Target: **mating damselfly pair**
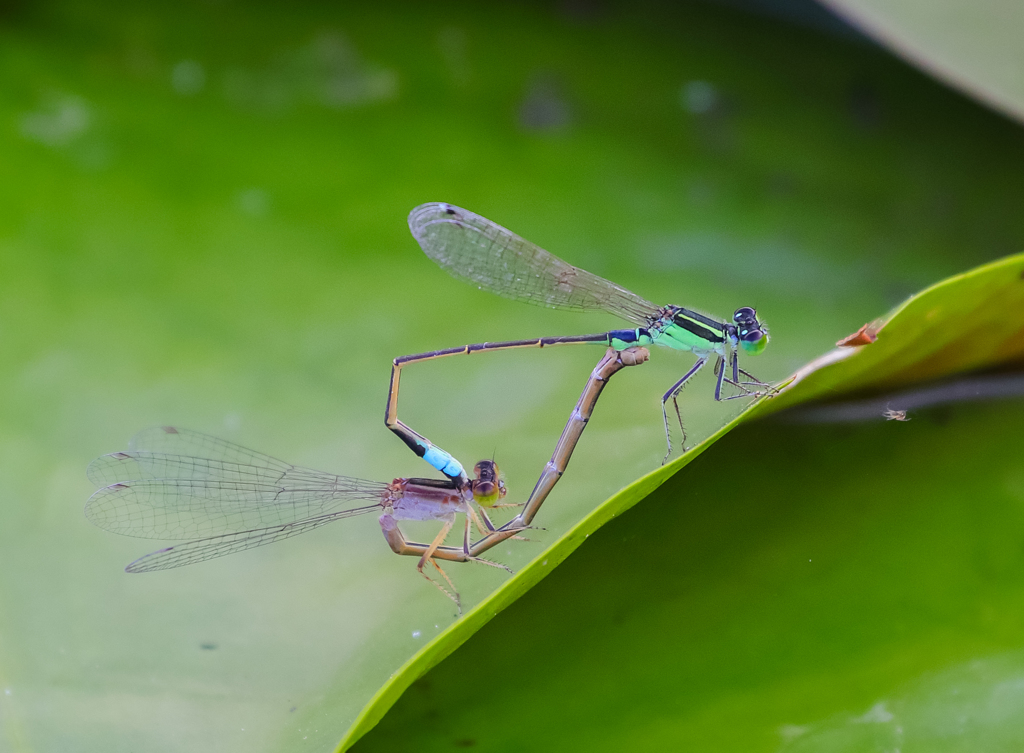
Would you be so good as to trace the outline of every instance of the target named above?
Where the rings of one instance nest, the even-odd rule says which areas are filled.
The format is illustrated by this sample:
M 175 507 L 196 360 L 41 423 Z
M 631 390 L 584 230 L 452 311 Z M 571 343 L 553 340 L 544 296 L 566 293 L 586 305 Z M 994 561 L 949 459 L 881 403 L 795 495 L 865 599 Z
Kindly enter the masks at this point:
M 409 215 L 410 228 L 428 256 L 456 277 L 503 296 L 554 308 L 610 311 L 637 325 L 634 329 L 587 335 L 477 344 L 394 359 L 385 418 L 386 425 L 416 453 L 444 475 L 443 479 L 397 478 L 388 483 L 340 476 L 294 465 L 201 433 L 167 426 L 139 433 L 127 451 L 103 456 L 90 465 L 89 477 L 101 487 L 86 504 L 88 519 L 112 532 L 147 538 L 179 539 L 186 542 L 142 557 L 125 568 L 132 573 L 182 566 L 256 547 L 309 531 L 336 520 L 377 512 L 383 535 L 394 553 L 419 557 L 417 570 L 459 605 L 458 592 L 437 560 L 480 563 L 505 568 L 479 556 L 498 543 L 529 529 L 538 510 L 563 474 L 605 384 L 619 369 L 647 361 L 647 345 L 656 344 L 695 354 L 697 361 L 662 397 L 662 411 L 669 457 L 672 450 L 667 405 L 671 399 L 685 443 L 685 431 L 677 397 L 686 383 L 715 355 L 716 400 L 764 396 L 771 388 L 739 367 L 738 353 L 758 354 L 769 339 L 752 308 L 738 308 L 730 323 L 678 306 L 657 306 L 608 281 L 570 265 L 490 221 L 449 204 L 423 204 Z M 486 510 L 517 505 L 501 502 L 507 494 L 494 461 L 478 462 L 471 480 L 460 462 L 397 418 L 400 371 L 410 364 L 464 353 L 594 342 L 609 347 L 595 369 L 531 495 L 511 521 L 495 527 Z M 438 535 L 428 545 L 409 541 L 397 526 L 400 520 L 434 520 L 442 524 Z M 461 546 L 445 545 L 458 513 L 465 516 Z M 451 591 L 426 574 L 428 565 L 441 575 Z M 473 523 L 483 537 L 471 541 Z M 726 383 L 740 394 L 723 395 Z

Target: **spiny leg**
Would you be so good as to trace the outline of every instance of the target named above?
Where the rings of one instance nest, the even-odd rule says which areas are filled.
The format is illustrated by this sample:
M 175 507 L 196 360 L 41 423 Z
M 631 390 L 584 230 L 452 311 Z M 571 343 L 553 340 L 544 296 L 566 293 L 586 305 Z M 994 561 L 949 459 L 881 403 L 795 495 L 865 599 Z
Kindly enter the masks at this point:
M 736 399 L 753 398 L 757 398 L 762 396 L 762 393 L 751 392 L 745 390 L 743 394 L 735 395 L 731 395 L 721 398 L 721 401 L 727 401 Z M 740 387 L 741 390 L 745 388 Z
M 725 370 L 724 358 L 720 356 L 717 362 L 715 372 L 718 377 L 714 397 L 716 401 L 720 401 L 736 399 L 751 396 L 757 397 L 757 394 L 748 389 L 734 377 L 733 379 L 724 378 Z M 722 396 L 722 390 L 723 384 L 728 384 L 736 388 L 742 392 L 740 395 Z M 732 362 L 732 368 L 735 375 L 739 371 L 737 361 L 737 355 L 734 351 L 731 358 Z
M 686 443 L 687 435 L 681 414 L 681 410 L 678 401 L 678 392 L 673 394 L 672 401 L 675 413 L 677 417 L 677 422 L 681 431 L 680 447 L 682 452 L 686 452 Z M 662 461 L 664 463 L 668 456 Z
M 485 511 L 481 508 L 478 514 L 474 508 L 470 507 L 469 514 L 481 535 L 485 537 L 499 530 L 491 522 Z M 493 505 L 491 507 L 521 507 L 524 503 L 509 503 L 511 504 Z M 525 541 L 530 541 L 529 539 L 519 536 L 513 536 L 509 538 L 516 540 Z M 485 529 L 484 521 L 490 527 Z M 481 515 L 484 522 L 479 519 Z
M 743 369 L 739 369 L 739 373 L 748 377 L 752 381 L 748 382 L 744 382 L 744 384 L 748 383 L 768 387 L 770 385 L 760 380 L 756 377 Z
M 455 603 L 461 616 L 461 601 L 453 582 L 436 560 L 441 559 L 454 562 L 478 562 L 513 573 L 510 567 L 478 557 L 476 550 L 471 554 L 470 535 L 470 523 L 467 517 L 462 547 L 444 546 L 440 544 L 454 525 L 453 521 L 446 523 L 433 542 L 429 545 L 407 541 L 401 532 L 395 518 L 386 512 L 379 520 L 383 533 L 391 548 L 396 554 L 420 557 L 417 568 L 424 577 Z M 422 570 L 428 561 L 441 575 L 450 587 L 450 592 Z M 501 533 L 497 531 L 490 533 L 490 544 L 477 551 L 483 551 L 512 536 L 505 535 L 500 539 Z
M 718 398 L 720 401 L 747 398 L 759 398 L 772 395 L 778 392 L 775 388 L 768 384 L 759 381 L 755 382 L 734 382 L 727 378 L 724 382 L 740 390 L 741 394 L 722 397 Z M 763 387 L 764 391 L 749 388 Z
M 481 534 L 485 536 L 496 531 L 492 525 L 489 532 L 484 531 L 482 526 L 477 518 L 475 511 L 471 505 L 468 509 L 469 513 L 466 517 L 463 548 L 466 555 L 467 561 L 476 562 L 505 570 L 511 574 L 515 574 L 512 569 L 502 564 L 493 562 L 479 557 L 470 555 L 470 534 L 471 530 L 470 517 L 472 516 L 481 532 Z M 480 513 L 490 526 L 490 521 L 481 507 Z M 514 536 L 513 539 L 521 539 L 517 536 Z
M 683 383 L 678 385 L 675 389 L 672 395 L 672 401 L 677 418 L 677 421 L 681 431 L 681 448 L 683 452 L 687 451 L 685 445 L 687 434 L 681 414 L 681 410 L 678 401 L 678 397 L 685 386 L 685 381 L 687 377 L 684 377 Z M 718 378 L 716 389 L 716 398 L 720 391 L 723 372 L 723 360 L 720 356 L 713 371 Z M 669 453 L 671 453 L 671 445 L 669 445 Z M 663 464 L 667 460 L 668 456 L 667 454 Z M 704 365 L 701 362 L 700 366 Z
M 457 608 L 460 617 L 463 613 L 458 592 L 449 576 L 432 557 L 429 562 L 445 580 L 451 589 L 451 593 L 446 589 L 427 575 L 422 569 L 419 569 L 420 574 L 454 602 Z
M 467 519 L 471 518 L 474 524 L 481 535 L 481 536 L 485 536 L 495 529 L 492 528 L 489 530 L 484 526 L 476 510 L 471 507 L 469 507 Z
M 469 557 L 469 562 L 474 562 L 490 566 L 498 569 L 502 569 L 511 574 L 515 574 L 515 571 L 506 565 L 479 557 Z M 516 539 L 519 537 L 510 537 Z
M 748 386 L 764 387 L 769 393 L 775 390 L 770 385 L 760 380 L 756 377 L 738 366 L 738 353 L 733 350 L 732 357 L 732 368 L 733 374 L 732 382 L 736 387 Z M 741 374 L 747 377 L 752 381 L 746 382 L 740 382 L 739 375 Z
M 496 528 L 493 524 L 486 512 L 486 510 L 481 506 L 479 509 L 479 513 L 482 518 L 485 525 L 489 532 L 493 532 Z
M 487 508 L 480 506 L 479 513 L 482 518 L 484 523 L 489 529 L 487 532 L 481 532 L 485 535 L 492 533 L 498 530 L 494 525 L 487 514 L 486 509 L 504 508 L 517 507 L 523 507 L 526 503 L 499 503 L 491 505 Z M 529 541 L 529 539 L 517 536 L 511 537 L 516 540 Z
M 671 433 L 667 413 L 667 400 L 673 400 L 683 435 L 683 448 L 685 452 L 685 430 L 676 398 L 688 380 L 694 376 L 707 362 L 707 355 L 699 358 L 690 370 L 681 378 L 663 395 L 662 404 L 663 418 L 667 444 L 667 452 L 663 460 L 663 465 L 667 462 L 672 453 Z
M 719 356 L 716 362 L 715 370 L 714 371 L 717 377 L 716 386 L 714 396 L 716 401 L 722 401 L 721 393 L 725 372 L 724 360 L 722 356 Z
M 732 372 L 732 378 L 725 378 L 725 359 L 720 355 L 715 365 L 715 373 L 718 378 L 714 396 L 716 401 L 720 401 L 751 397 L 760 397 L 768 393 L 761 393 L 755 390 L 750 390 L 747 386 L 764 387 L 769 391 L 773 388 L 742 369 L 738 365 L 738 353 L 734 350 L 729 358 Z M 728 384 L 741 391 L 741 395 L 722 396 L 722 384 Z M 740 373 L 754 380 L 751 382 L 739 382 Z
M 428 560 L 432 558 L 433 554 L 444 541 L 453 526 L 453 521 L 449 521 L 444 523 L 441 529 L 433 541 L 428 545 L 427 549 L 422 555 L 420 560 L 417 565 L 417 569 L 421 571 Z
M 760 380 L 756 377 L 742 369 L 738 369 L 740 373 L 748 377 L 752 381 L 748 382 L 742 382 L 741 384 L 765 388 L 766 392 L 765 394 L 773 394 L 779 392 L 776 388 L 769 384 Z
M 442 528 L 423 554 L 417 564 L 417 569 L 420 574 L 456 603 L 460 616 L 462 613 L 461 602 L 457 590 L 449 577 L 433 558 L 434 553 L 444 541 L 453 526 L 453 521 L 449 521 L 443 524 Z M 424 572 L 424 566 L 429 562 L 439 572 L 451 588 L 451 593 Z
M 748 386 L 768 386 L 746 382 L 735 382 L 730 379 L 725 379 L 724 383 L 736 388 L 741 391 L 742 394 L 716 398 L 718 401 L 746 397 L 759 397 L 762 393 L 748 388 Z
M 741 385 L 733 383 L 729 380 L 726 380 L 727 383 L 741 390 L 741 394 L 735 395 L 729 395 L 719 398 L 719 401 L 723 401 L 746 398 L 754 398 L 758 397 L 762 394 L 760 393 L 752 391 Z
M 753 386 L 763 386 L 767 388 L 767 392 L 762 392 L 750 389 L 745 385 L 753 385 L 753 383 L 744 382 L 736 383 L 729 379 L 725 379 L 726 383 L 740 390 L 741 394 L 724 396 L 715 398 L 720 401 L 749 398 L 756 399 L 772 394 L 772 388 L 768 385 L 761 383 Z

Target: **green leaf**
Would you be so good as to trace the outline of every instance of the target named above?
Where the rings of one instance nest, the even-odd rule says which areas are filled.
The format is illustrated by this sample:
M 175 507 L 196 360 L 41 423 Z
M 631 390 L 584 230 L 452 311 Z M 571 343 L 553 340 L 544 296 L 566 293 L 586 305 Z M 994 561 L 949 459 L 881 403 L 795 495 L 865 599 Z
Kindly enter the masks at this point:
M 379 480 L 430 471 L 380 424 L 391 359 L 403 354 L 488 340 L 598 331 L 621 325 L 611 318 L 545 311 L 504 301 L 451 280 L 421 255 L 404 224 L 407 211 L 423 201 L 448 200 L 481 212 L 566 258 L 660 302 L 678 302 L 721 315 L 753 303 L 771 324 L 774 343 L 756 363 L 761 378 L 780 379 L 856 326 L 929 282 L 1019 249 L 1024 239 L 1022 145 L 1017 127 L 939 87 L 873 48 L 715 6 L 609 6 L 603 15 L 583 19 L 539 6 L 458 5 L 440 14 L 434 5 L 249 6 L 128 2 L 96 8 L 74 3 L 21 4 L 0 13 L 0 389 L 0 456 L 4 500 L 0 542 L 0 735 L 14 750 L 181 750 L 331 750 L 390 677 L 455 620 L 451 604 L 415 574 L 415 560 L 391 555 L 373 519 L 357 519 L 252 552 L 170 572 L 126 576 L 123 565 L 164 543 L 111 536 L 83 519 L 87 463 L 148 426 L 177 423 L 306 465 Z M 599 350 L 544 350 L 426 365 L 403 379 L 402 417 L 466 462 L 496 456 L 515 500 L 530 490 Z M 519 570 L 593 512 L 596 505 L 658 466 L 663 452 L 659 398 L 689 362 L 661 353 L 610 384 L 563 480 L 543 510 L 536 543 L 511 542 L 493 554 Z M 686 393 L 683 408 L 692 437 L 706 437 L 730 421 L 740 405 L 715 405 L 706 375 Z M 467 605 L 479 603 L 504 583 L 497 570 L 468 566 L 450 569 Z M 717 468 L 698 487 L 722 483 Z
M 909 421 L 830 426 L 755 422 L 733 432 L 632 510 L 598 531 L 558 569 L 412 687 L 380 724 L 352 751 L 417 750 L 701 750 L 758 752 L 928 750 L 952 752 L 1019 749 L 1024 743 L 1024 698 L 1019 679 L 1024 663 L 1024 554 L 1024 475 L 1018 447 L 1024 408 L 1018 401 L 916 412 Z M 757 477 L 737 473 L 756 459 Z
M 875 341 L 862 345 L 841 345 L 800 369 L 782 391 L 780 396 L 760 406 L 761 413 L 779 410 L 811 399 L 833 397 L 849 392 L 890 390 L 906 385 L 934 380 L 954 374 L 1017 363 L 1024 359 L 1024 254 L 1003 259 L 942 281 L 911 297 L 887 315 L 864 326 Z
M 534 561 L 418 653 L 375 695 L 339 748 L 343 750 L 377 724 L 387 710 L 412 683 L 553 570 L 599 528 L 644 499 L 742 421 L 825 395 L 832 398 L 867 389 L 893 388 L 976 369 L 1014 362 L 1024 356 L 1024 253 L 980 268 L 930 286 L 869 326 L 875 341 L 867 345 L 841 347 L 815 360 L 784 382 L 778 395 L 747 407 L 740 415 L 674 462 L 650 473 L 608 499 L 541 554 L 542 562 Z M 758 452 L 757 467 L 771 467 Z
M 1024 5 L 996 0 L 969 2 L 962 0 L 937 0 L 925 4 L 895 0 L 828 0 L 826 4 L 910 62 L 983 102 L 1019 120 L 1024 119 L 1024 82 L 1017 73 L 1024 64 L 1018 32 L 1024 25 Z
M 527 565 L 477 605 L 461 619 L 454 623 L 405 663 L 375 695 L 341 743 L 339 749 L 344 750 L 379 722 L 386 712 L 415 680 L 451 653 L 502 611 L 541 581 L 603 525 L 645 498 L 678 471 L 691 462 L 741 421 L 742 414 L 677 459 L 629 485 L 598 506 L 558 539 L 548 546 Z

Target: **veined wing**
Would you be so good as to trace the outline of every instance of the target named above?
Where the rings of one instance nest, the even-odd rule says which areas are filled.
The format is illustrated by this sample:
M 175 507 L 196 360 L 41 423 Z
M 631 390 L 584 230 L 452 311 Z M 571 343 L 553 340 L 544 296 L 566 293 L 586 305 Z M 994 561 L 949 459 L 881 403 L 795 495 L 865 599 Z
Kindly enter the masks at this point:
M 371 500 L 379 503 L 386 488 L 382 483 L 376 491 L 344 488 L 332 481 L 304 484 L 298 488 L 227 480 L 153 479 L 114 483 L 95 492 L 86 503 L 85 516 L 97 526 L 114 533 L 144 538 L 183 539 L 244 531 L 258 527 L 289 524 L 332 511 L 354 500 Z
M 153 552 L 134 561 L 125 568 L 127 572 L 136 573 L 179 567 L 269 544 L 293 536 L 298 535 L 339 519 L 367 513 L 379 509 L 377 505 L 340 511 L 296 522 L 216 536 L 192 541 Z
M 119 482 L 148 479 L 215 479 L 292 486 L 297 484 L 335 484 L 344 489 L 375 492 L 384 487 L 381 483 L 338 475 L 290 464 L 273 457 L 209 435 L 175 427 L 155 427 L 141 431 L 130 441 L 128 451 L 108 454 L 92 462 L 87 470 L 87 475 L 97 486 L 106 486 Z
M 548 307 L 581 311 L 590 310 L 607 311 L 645 327 L 660 316 L 659 307 L 610 281 L 570 265 L 547 251 L 479 215 L 446 203 L 428 203 L 415 208 L 409 215 L 410 230 L 428 256 L 453 276 L 503 297 Z
M 257 484 L 293 489 L 323 487 L 354 494 L 377 495 L 388 486 L 384 483 L 337 475 L 300 466 L 269 467 L 265 465 L 252 465 L 202 457 L 175 455 L 144 451 L 128 451 L 108 454 L 94 460 L 87 469 L 87 476 L 98 486 L 109 486 L 114 484 L 150 480 L 208 481 Z
M 178 454 L 136 449 L 103 456 L 89 465 L 88 477 L 102 487 L 86 503 L 86 516 L 96 525 L 116 533 L 141 537 L 182 539 L 223 534 L 292 523 L 335 511 L 338 507 L 355 500 L 379 501 L 387 489 L 387 484 L 331 474 L 285 463 L 272 457 L 200 433 L 165 427 L 142 432 L 132 443 L 132 447 L 150 447 L 196 454 Z
M 171 455 L 179 455 L 205 458 L 262 467 L 286 470 L 294 466 L 276 458 L 210 435 L 179 427 L 169 426 L 159 426 L 145 429 L 137 433 L 129 442 L 129 451 L 146 451 Z

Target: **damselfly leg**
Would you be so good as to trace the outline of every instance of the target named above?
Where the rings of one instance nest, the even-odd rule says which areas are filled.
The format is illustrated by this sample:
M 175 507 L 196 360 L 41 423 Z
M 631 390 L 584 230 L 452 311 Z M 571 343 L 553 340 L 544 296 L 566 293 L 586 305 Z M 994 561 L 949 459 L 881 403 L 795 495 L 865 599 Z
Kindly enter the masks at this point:
M 512 572 L 507 566 L 471 554 L 469 519 L 467 515 L 462 548 L 444 546 L 444 542 L 454 525 L 454 514 L 451 520 L 446 521 L 437 535 L 428 546 L 409 541 L 402 533 L 394 516 L 386 513 L 380 517 L 379 521 L 386 540 L 394 553 L 401 555 L 419 557 L 417 571 L 455 603 L 460 614 L 462 613 L 461 600 L 454 583 L 436 560 L 440 559 L 458 562 L 476 562 Z M 423 569 L 429 564 L 440 574 L 451 590 L 447 589 L 428 575 Z
M 681 432 L 681 447 L 685 453 L 686 432 L 678 401 L 678 396 L 685 386 L 689 379 L 696 375 L 707 362 L 707 356 L 698 359 L 694 366 L 663 395 L 662 406 L 664 425 L 668 450 L 663 459 L 662 464 L 666 463 L 672 452 L 672 446 L 671 433 L 667 411 L 667 403 L 671 398 Z

